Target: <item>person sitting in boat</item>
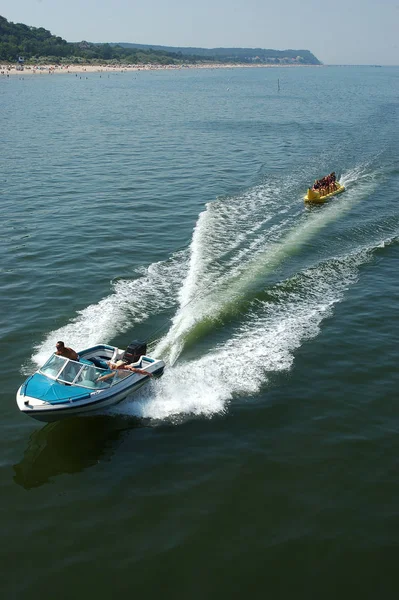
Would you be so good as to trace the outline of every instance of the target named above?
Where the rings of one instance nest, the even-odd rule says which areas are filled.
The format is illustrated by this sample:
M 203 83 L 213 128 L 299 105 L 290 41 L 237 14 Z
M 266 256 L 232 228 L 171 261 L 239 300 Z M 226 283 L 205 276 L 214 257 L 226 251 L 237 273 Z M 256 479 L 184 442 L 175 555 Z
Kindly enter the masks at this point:
M 323 179 L 323 195 L 327 195 L 330 191 L 330 181 L 329 176 L 325 176 Z
M 314 191 L 318 191 L 320 188 L 320 182 L 319 180 L 315 180 L 315 181 L 312 188 Z
M 325 178 L 323 178 L 319 180 L 315 180 L 315 182 L 312 189 L 320 193 L 320 195 L 324 195 L 325 194 L 325 190 L 326 184 Z
M 72 348 L 68 347 L 66 347 L 63 341 L 59 341 L 56 343 L 56 347 L 57 351 L 54 353 L 57 355 L 62 356 L 68 359 L 75 361 L 79 361 L 79 356 Z
M 115 376 L 118 370 L 136 372 L 143 375 L 147 375 L 153 378 L 153 374 L 147 371 L 133 366 L 128 364 L 121 360 L 114 363 L 110 361 L 107 363 L 109 368 L 111 369 L 111 373 L 108 373 L 98 378 L 96 381 L 102 381 Z

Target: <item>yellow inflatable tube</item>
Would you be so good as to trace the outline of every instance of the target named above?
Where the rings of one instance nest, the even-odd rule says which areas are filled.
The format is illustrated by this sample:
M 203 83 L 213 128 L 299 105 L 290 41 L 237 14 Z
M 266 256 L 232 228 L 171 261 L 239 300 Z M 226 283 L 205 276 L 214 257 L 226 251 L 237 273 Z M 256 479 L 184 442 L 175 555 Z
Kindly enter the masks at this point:
M 321 203 L 325 202 L 328 199 L 345 191 L 345 187 L 337 183 L 336 185 L 338 186 L 334 191 L 329 193 L 325 195 L 321 195 L 318 191 L 309 188 L 307 193 L 304 197 L 304 202 Z

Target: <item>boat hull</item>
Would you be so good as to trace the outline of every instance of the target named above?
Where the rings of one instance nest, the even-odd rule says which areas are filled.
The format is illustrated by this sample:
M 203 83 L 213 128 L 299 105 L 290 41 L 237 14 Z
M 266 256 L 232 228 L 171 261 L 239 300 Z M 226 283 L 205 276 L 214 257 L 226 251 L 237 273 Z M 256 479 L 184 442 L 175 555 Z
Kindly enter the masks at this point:
M 23 386 L 20 387 L 17 393 L 17 403 L 21 412 L 39 421 L 49 423 L 76 416 L 86 416 L 113 406 L 121 402 L 134 393 L 144 385 L 148 383 L 150 378 L 149 376 L 142 376 L 135 384 L 124 390 L 111 394 L 103 392 L 92 396 L 88 399 L 77 401 L 72 404 L 55 405 L 44 405 L 39 407 L 34 405 L 36 399 L 22 395 L 21 391 Z M 160 377 L 163 372 L 163 367 L 161 372 L 158 373 L 154 372 L 154 377 Z
M 45 397 L 31 393 L 29 389 L 34 389 L 29 382 L 34 378 L 41 377 L 43 380 L 43 374 L 34 374 L 24 382 L 18 390 L 16 399 L 19 410 L 23 413 L 41 422 L 52 422 L 72 417 L 89 415 L 108 408 L 121 402 L 134 393 L 153 378 L 159 378 L 163 373 L 165 365 L 163 361 L 142 356 L 143 368 L 153 376 L 142 373 L 132 373 L 116 385 L 103 389 L 95 390 L 72 386 L 68 387 L 62 386 L 63 391 L 70 390 L 66 396 L 55 402 L 48 401 Z M 114 347 L 104 346 L 98 346 L 103 350 L 112 351 Z M 75 389 L 78 395 L 72 393 Z
M 339 194 L 345 191 L 345 186 L 338 184 L 338 188 L 332 192 L 325 195 L 320 195 L 320 193 L 316 191 L 309 188 L 307 193 L 304 197 L 305 203 L 311 203 L 320 204 L 326 202 L 330 198 Z

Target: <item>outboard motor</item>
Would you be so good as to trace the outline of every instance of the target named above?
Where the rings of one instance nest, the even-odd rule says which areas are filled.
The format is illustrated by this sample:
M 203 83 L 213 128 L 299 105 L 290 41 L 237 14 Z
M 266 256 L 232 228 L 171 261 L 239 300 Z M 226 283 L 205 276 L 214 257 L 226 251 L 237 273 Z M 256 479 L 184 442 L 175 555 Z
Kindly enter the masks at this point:
M 147 350 L 147 344 L 138 340 L 131 342 L 125 351 L 123 355 L 122 360 L 128 363 L 128 364 L 133 363 L 139 361 L 140 357 L 146 354 Z

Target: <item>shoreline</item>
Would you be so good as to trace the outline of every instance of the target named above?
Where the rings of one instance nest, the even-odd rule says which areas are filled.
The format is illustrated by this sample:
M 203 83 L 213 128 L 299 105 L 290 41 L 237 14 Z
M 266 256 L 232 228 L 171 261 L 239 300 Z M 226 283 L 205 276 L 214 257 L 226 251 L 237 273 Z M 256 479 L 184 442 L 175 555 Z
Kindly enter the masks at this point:
M 322 67 L 325 65 L 310 65 L 288 64 L 278 65 L 268 64 L 228 63 L 205 63 L 197 64 L 188 63 L 180 65 L 163 65 L 159 64 L 145 65 L 120 64 L 114 65 L 97 65 L 87 64 L 77 65 L 73 64 L 67 65 L 41 64 L 20 66 L 18 65 L 0 64 L 0 76 L 18 75 L 67 74 L 108 73 L 165 70 L 202 69 L 267 68 L 289 68 Z

